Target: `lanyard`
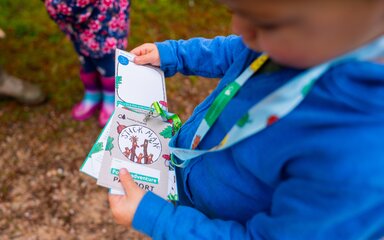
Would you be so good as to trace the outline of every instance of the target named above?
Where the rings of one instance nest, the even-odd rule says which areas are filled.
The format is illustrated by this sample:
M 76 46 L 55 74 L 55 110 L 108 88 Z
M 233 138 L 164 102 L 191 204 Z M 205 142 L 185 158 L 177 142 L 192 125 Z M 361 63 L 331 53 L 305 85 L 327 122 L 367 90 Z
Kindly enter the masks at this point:
M 203 120 L 200 124 L 192 140 L 191 149 L 195 149 L 215 122 L 231 99 L 236 95 L 239 90 L 253 74 L 259 70 L 264 64 L 268 60 L 268 56 L 266 54 L 262 54 L 255 60 L 252 63 L 242 74 L 237 77 L 235 81 L 227 85 L 219 94 L 215 99 L 212 104 L 209 108 Z
M 208 110 L 203 120 L 200 124 L 194 136 L 190 149 L 170 147 L 172 165 L 179 167 L 185 167 L 191 159 L 207 153 L 223 150 L 230 147 L 246 138 L 259 132 L 285 116 L 301 103 L 307 95 L 316 81 L 331 67 L 343 62 L 352 61 L 359 61 L 371 59 L 384 56 L 384 37 L 382 36 L 374 41 L 358 49 L 307 70 L 292 79 L 287 83 L 279 88 L 251 107 L 245 115 L 237 121 L 237 122 L 229 131 L 219 144 L 210 149 L 198 150 L 194 149 L 209 130 L 225 106 L 213 106 L 216 105 L 227 104 L 233 97 L 239 89 L 261 66 L 263 59 L 257 59 L 231 84 L 226 87 L 218 96 Z M 228 92 L 228 88 L 233 89 L 233 94 L 229 94 L 230 98 L 223 97 Z M 174 156 L 178 157 L 177 163 Z

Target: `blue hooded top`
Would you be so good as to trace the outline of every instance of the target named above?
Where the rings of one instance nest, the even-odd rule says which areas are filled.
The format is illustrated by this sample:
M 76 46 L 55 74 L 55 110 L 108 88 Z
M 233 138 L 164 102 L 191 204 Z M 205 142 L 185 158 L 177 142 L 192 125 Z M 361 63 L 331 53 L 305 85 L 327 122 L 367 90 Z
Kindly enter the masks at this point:
M 177 169 L 180 199 L 180 204 L 175 206 L 150 192 L 145 195 L 134 216 L 133 227 L 155 239 L 355 239 L 378 239 L 384 236 L 384 65 L 373 62 L 355 61 L 341 64 L 330 69 L 319 79 L 303 102 L 284 118 L 258 133 L 223 151 L 206 154 L 193 160 L 186 168 Z M 185 41 L 168 41 L 156 44 L 159 50 L 162 68 L 168 77 L 178 72 L 187 75 L 197 75 L 210 78 L 222 78 L 217 87 L 194 111 L 190 118 L 171 141 L 172 146 L 189 148 L 194 134 L 210 105 L 221 90 L 232 81 L 260 54 L 247 48 L 240 37 L 230 36 L 211 39 L 196 38 Z M 218 144 L 231 127 L 257 102 L 298 74 L 301 70 L 283 67 L 276 70 L 254 75 L 241 89 L 225 108 L 221 115 L 200 144 L 200 149 L 207 149 Z

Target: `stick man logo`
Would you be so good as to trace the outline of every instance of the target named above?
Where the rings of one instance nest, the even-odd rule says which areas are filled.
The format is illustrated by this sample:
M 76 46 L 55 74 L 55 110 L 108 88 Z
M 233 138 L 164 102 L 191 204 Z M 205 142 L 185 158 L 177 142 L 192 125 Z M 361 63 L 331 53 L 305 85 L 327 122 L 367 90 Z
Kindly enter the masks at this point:
M 160 156 L 162 149 L 161 143 L 156 133 L 150 129 L 146 127 L 137 125 L 130 126 L 118 125 L 117 131 L 119 135 L 118 141 L 120 150 L 127 160 L 140 164 L 151 164 L 156 162 Z

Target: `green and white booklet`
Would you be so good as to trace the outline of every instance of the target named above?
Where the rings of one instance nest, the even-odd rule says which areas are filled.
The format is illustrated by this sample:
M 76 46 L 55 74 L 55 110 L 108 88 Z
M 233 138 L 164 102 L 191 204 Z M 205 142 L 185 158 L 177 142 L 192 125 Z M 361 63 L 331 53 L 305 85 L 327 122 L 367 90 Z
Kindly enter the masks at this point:
M 155 117 L 148 112 L 153 111 L 152 102 L 159 102 L 165 111 L 167 108 L 164 73 L 158 68 L 133 64 L 133 60 L 135 56 L 122 50 L 116 50 L 116 72 L 115 111 L 102 131 L 80 169 L 80 171 L 96 179 L 98 184 L 111 189 L 112 194 L 125 194 L 118 177 L 119 168 L 127 168 L 137 185 L 148 191 L 152 191 L 165 199 L 178 200 L 175 172 L 170 163 L 168 143 L 172 135 L 172 124 L 162 121 L 161 117 Z

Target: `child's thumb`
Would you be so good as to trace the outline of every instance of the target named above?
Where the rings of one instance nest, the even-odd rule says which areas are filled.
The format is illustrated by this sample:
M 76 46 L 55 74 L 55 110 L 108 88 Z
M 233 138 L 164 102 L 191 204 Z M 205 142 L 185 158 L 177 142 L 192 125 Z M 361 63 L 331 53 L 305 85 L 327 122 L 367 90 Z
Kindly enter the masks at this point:
M 136 187 L 136 184 L 132 178 L 130 174 L 127 170 L 128 169 L 123 168 L 121 169 L 120 170 L 119 177 L 122 185 L 126 193 L 129 194 L 127 193 L 135 187 Z

